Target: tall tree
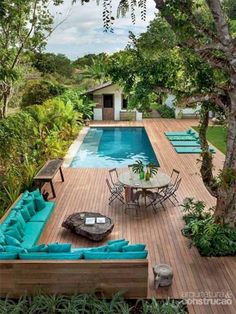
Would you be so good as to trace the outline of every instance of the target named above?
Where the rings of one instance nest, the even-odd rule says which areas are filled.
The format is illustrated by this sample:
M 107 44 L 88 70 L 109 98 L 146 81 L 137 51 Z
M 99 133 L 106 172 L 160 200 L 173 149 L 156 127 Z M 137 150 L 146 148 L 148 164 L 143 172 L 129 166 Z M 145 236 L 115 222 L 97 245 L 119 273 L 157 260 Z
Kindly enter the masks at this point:
M 202 87 L 201 90 L 194 89 L 189 91 L 189 96 L 183 93 L 181 102 L 187 104 L 202 103 L 204 109 L 202 113 L 200 138 L 203 151 L 202 156 L 201 174 L 205 186 L 212 195 L 217 198 L 217 202 L 215 212 L 216 220 L 228 223 L 235 223 L 236 217 L 236 41 L 232 34 L 232 29 L 227 16 L 225 7 L 226 1 L 214 0 L 154 0 L 159 16 L 166 20 L 176 37 L 176 48 L 184 49 L 187 53 L 194 54 L 200 62 L 196 62 L 200 68 L 204 64 L 209 65 L 209 70 L 225 79 L 219 80 L 222 84 L 212 84 L 211 89 Z M 206 131 L 208 120 L 206 117 L 209 110 L 209 106 L 212 108 L 221 109 L 227 117 L 228 126 L 227 149 L 224 165 L 219 177 L 215 178 L 213 174 L 212 155 L 209 153 L 206 138 Z M 119 12 L 126 13 L 130 8 L 131 14 L 134 14 L 134 6 L 141 6 L 142 12 L 142 16 L 145 17 L 145 1 L 124 0 L 120 0 L 119 8 Z M 103 17 L 105 29 L 109 29 L 113 19 L 111 11 L 108 6 L 108 0 L 103 0 L 104 8 Z M 156 87 L 160 90 L 170 92 L 169 79 L 164 76 L 159 81 Z M 230 5 L 230 1 L 227 1 L 227 5 Z M 134 85 L 138 82 L 133 80 Z M 164 61 L 161 65 L 165 66 Z
M 7 112 L 8 104 L 12 95 L 15 82 L 16 82 L 19 76 L 19 68 L 26 57 L 28 52 L 42 48 L 46 44 L 46 39 L 53 30 L 53 17 L 49 10 L 50 2 L 57 6 L 63 2 L 63 0 L 30 0 L 26 1 L 22 0 L 14 0 L 10 1 L 2 0 L 0 2 L 0 117 L 5 117 Z

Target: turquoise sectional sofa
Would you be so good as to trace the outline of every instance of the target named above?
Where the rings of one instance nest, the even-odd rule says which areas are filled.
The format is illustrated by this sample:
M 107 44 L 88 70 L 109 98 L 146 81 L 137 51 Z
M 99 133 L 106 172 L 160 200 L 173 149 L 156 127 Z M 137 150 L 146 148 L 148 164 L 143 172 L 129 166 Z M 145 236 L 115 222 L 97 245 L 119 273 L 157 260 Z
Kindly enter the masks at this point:
M 5 219 L 0 225 L 0 260 L 13 260 L 17 259 L 24 260 L 75 260 L 84 259 L 88 260 L 127 259 L 146 259 L 148 253 L 145 249 L 145 244 L 137 244 L 129 245 L 129 241 L 123 239 L 111 241 L 108 241 L 106 245 L 90 248 L 72 248 L 71 243 L 54 243 L 37 245 L 37 243 L 45 226 L 51 215 L 55 206 L 55 202 L 48 202 L 44 200 L 39 190 L 31 192 L 26 191 L 10 211 Z

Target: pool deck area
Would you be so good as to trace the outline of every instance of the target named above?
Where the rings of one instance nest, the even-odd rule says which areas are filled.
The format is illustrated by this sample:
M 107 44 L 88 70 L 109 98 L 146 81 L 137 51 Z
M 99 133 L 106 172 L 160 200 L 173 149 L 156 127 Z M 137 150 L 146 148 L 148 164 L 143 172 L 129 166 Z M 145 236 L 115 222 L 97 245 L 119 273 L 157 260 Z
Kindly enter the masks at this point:
M 61 183 L 59 175 L 55 176 L 54 183 L 56 194 L 56 207 L 40 239 L 39 243 L 62 242 L 71 242 L 75 247 L 82 246 L 94 246 L 101 245 L 109 239 L 127 238 L 131 243 L 146 243 L 149 254 L 149 284 L 148 297 L 181 299 L 188 294 L 199 296 L 200 293 L 231 293 L 232 299 L 232 305 L 188 305 L 189 313 L 204 313 L 209 314 L 236 313 L 236 257 L 211 258 L 201 257 L 195 248 L 188 249 L 189 240 L 181 235 L 181 230 L 183 223 L 180 207 L 174 207 L 170 202 L 166 203 L 166 212 L 161 207 L 155 214 L 151 208 L 146 209 L 141 208 L 136 217 L 134 209 L 127 210 L 127 215 L 119 202 L 113 202 L 112 207 L 108 205 L 109 192 L 104 179 L 108 176 L 107 169 L 64 168 L 65 183 Z M 180 203 L 185 197 L 193 197 L 204 202 L 209 206 L 215 206 L 215 199 L 211 197 L 202 182 L 199 171 L 198 154 L 177 154 L 163 133 L 167 131 L 183 131 L 190 127 L 198 124 L 198 120 L 150 119 L 141 122 L 105 121 L 90 123 L 94 126 L 144 126 L 146 130 L 160 165 L 161 171 L 168 173 L 174 168 L 179 170 L 182 178 L 182 182 L 177 194 Z M 97 244 L 73 234 L 61 227 L 62 223 L 69 214 L 83 211 L 92 211 L 101 213 L 112 218 L 115 225 L 113 231 L 105 241 Z M 172 266 L 174 274 L 173 283 L 171 287 L 154 289 L 152 267 L 160 263 L 165 263 Z M 217 149 L 214 158 L 215 172 L 223 165 L 224 155 Z M 50 187 L 46 187 L 50 192 Z

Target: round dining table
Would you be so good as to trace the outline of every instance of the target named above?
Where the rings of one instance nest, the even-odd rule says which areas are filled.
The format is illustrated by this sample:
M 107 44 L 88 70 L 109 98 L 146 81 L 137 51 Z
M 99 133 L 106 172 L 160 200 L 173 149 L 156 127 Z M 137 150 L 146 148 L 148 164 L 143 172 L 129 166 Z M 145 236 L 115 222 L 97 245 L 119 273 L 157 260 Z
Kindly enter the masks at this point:
M 140 189 L 143 191 L 143 195 L 145 200 L 145 208 L 146 206 L 146 202 L 147 190 L 156 189 L 160 189 L 165 187 L 169 184 L 171 180 L 170 176 L 160 171 L 157 172 L 157 174 L 151 177 L 150 180 L 140 179 L 138 174 L 136 174 L 132 171 L 129 170 L 122 173 L 118 176 L 119 182 L 123 184 L 126 187 L 134 189 Z M 126 193 L 126 198 L 128 194 L 129 193 Z

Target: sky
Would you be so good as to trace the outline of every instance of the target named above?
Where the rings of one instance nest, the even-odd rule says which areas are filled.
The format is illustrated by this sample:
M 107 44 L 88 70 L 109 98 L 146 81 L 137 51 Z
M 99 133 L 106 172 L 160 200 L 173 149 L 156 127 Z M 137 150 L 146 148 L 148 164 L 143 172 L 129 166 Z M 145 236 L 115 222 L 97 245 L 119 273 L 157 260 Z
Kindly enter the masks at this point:
M 96 4 L 96 0 L 92 0 L 88 3 L 81 5 L 79 0 L 73 5 L 71 4 L 72 0 L 65 0 L 63 5 L 56 7 L 51 6 L 50 10 L 55 17 L 55 25 L 58 25 L 53 34 L 49 37 L 46 50 L 49 52 L 60 53 L 64 54 L 68 57 L 73 60 L 84 55 L 91 53 L 98 53 L 102 52 L 111 53 L 121 50 L 128 44 L 128 34 L 130 30 L 137 35 L 145 31 L 148 24 L 154 18 L 155 12 L 155 4 L 153 0 L 146 0 L 147 4 L 147 14 L 146 21 L 142 21 L 140 15 L 140 11 L 137 10 L 136 15 L 136 22 L 133 26 L 129 12 L 125 18 L 116 19 L 114 23 L 114 33 L 106 33 L 103 31 L 102 10 L 102 5 L 98 6 Z M 116 9 L 118 4 L 118 0 L 112 0 L 114 15 L 116 17 Z M 61 24 L 59 23 L 64 20 Z

